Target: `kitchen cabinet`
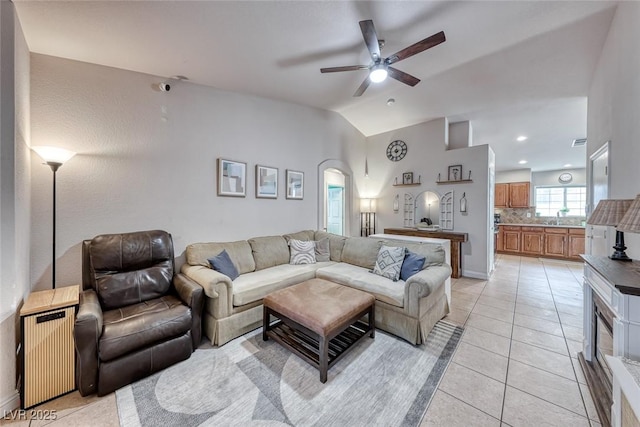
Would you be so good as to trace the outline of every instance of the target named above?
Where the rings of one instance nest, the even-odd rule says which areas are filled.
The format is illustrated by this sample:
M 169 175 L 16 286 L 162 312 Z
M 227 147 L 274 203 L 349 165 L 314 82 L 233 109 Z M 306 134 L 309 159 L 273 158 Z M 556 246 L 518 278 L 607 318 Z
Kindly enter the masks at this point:
M 585 247 L 585 230 L 581 228 L 530 226 L 521 225 L 515 226 L 500 224 L 499 233 L 497 239 L 497 251 L 501 253 L 516 254 L 526 256 L 544 256 L 553 258 L 572 259 L 580 259 L 579 255 L 584 253 Z
M 503 252 L 519 253 L 521 249 L 520 250 L 521 231 L 521 227 L 517 226 L 501 226 L 499 231 L 503 233 Z
M 522 245 L 521 252 L 528 255 L 542 255 L 544 247 L 544 230 L 539 227 L 522 227 Z
M 494 206 L 497 208 L 525 208 L 530 206 L 530 182 L 515 182 L 513 183 L 507 183 L 495 184 L 495 188 L 494 197 L 495 201 Z
M 585 253 L 585 229 L 569 229 L 568 244 L 568 251 L 567 256 L 570 258 L 580 259 L 580 255 Z
M 509 184 L 500 184 L 496 183 L 495 186 L 494 198 L 495 202 L 494 204 L 496 208 L 504 208 L 508 207 L 508 188 Z
M 567 236 L 563 234 L 549 234 L 545 236 L 544 255 L 548 255 L 560 257 L 565 257 L 565 249 Z

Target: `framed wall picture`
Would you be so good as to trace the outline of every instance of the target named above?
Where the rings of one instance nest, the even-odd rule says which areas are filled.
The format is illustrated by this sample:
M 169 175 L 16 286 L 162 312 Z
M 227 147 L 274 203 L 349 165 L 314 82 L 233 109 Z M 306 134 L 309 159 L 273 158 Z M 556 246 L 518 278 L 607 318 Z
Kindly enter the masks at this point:
M 448 167 L 448 180 L 451 181 L 458 181 L 462 179 L 462 165 L 453 165 Z
M 276 199 L 278 195 L 278 169 L 266 166 L 256 165 L 256 198 L 269 198 Z
M 217 192 L 218 196 L 246 197 L 246 163 L 219 158 L 218 157 L 217 170 L 218 179 Z
M 286 199 L 295 199 L 302 200 L 304 195 L 304 173 L 299 171 L 286 170 Z
M 403 174 L 403 184 L 413 184 L 413 172 L 406 172 L 404 173 Z

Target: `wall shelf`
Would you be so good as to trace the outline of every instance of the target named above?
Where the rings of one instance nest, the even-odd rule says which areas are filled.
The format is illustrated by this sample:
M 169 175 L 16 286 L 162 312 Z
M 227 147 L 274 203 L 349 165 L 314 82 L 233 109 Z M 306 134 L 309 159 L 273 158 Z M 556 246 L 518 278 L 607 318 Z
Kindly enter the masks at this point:
M 394 187 L 404 187 L 419 186 L 422 184 L 420 183 L 413 183 L 411 184 L 393 184 Z
M 450 184 L 467 183 L 471 183 L 474 181 L 470 179 L 461 179 L 463 180 L 447 181 L 436 181 L 436 184 Z

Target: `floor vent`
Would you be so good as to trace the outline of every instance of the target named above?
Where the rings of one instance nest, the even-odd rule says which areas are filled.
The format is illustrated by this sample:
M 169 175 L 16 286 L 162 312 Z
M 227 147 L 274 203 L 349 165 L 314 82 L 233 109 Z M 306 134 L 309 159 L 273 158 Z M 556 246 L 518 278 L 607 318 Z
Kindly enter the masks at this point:
M 587 139 L 585 138 L 582 138 L 578 139 L 574 139 L 572 143 L 572 147 L 578 147 L 586 145 Z

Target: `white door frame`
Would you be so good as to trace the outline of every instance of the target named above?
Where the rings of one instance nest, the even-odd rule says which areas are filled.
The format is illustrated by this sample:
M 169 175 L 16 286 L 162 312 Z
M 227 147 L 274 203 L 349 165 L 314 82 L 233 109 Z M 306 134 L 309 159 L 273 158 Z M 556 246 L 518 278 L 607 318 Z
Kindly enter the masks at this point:
M 325 189 L 325 171 L 328 169 L 335 169 L 341 172 L 345 178 L 344 186 L 345 196 L 344 200 L 345 204 L 344 209 L 345 213 L 344 220 L 344 228 L 343 232 L 345 236 L 351 236 L 351 226 L 353 213 L 354 199 L 355 195 L 353 189 L 353 173 L 350 167 L 343 161 L 333 159 L 329 159 L 322 162 L 318 165 L 318 181 L 317 230 L 324 230 L 324 223 Z
M 609 152 L 610 146 L 610 141 L 607 141 L 589 157 L 589 161 L 587 165 L 587 180 L 588 184 L 586 214 L 588 219 L 596 206 L 594 198 L 594 191 L 593 168 L 594 162 L 601 158 L 605 154 L 607 155 L 606 174 L 606 193 L 605 198 L 609 198 L 610 180 L 611 180 L 610 167 L 611 157 Z M 593 243 L 594 235 L 596 239 L 604 238 L 608 243 L 610 239 L 606 232 L 607 226 L 592 226 L 588 225 L 585 230 L 586 244 L 585 253 L 593 255 Z M 607 242 L 607 246 L 610 246 Z

